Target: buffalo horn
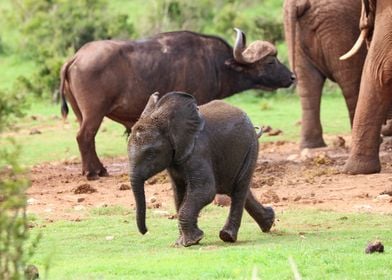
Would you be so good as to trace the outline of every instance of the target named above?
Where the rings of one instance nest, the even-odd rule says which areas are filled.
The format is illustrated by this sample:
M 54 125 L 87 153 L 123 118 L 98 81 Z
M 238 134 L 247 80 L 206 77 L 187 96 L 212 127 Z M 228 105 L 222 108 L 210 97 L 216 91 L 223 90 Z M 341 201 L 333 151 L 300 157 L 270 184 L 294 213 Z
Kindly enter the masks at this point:
M 245 48 L 246 44 L 246 37 L 244 33 L 239 29 L 238 28 L 234 28 L 237 34 L 235 43 L 233 51 L 233 55 L 236 62 L 243 64 L 248 64 L 248 63 L 243 56 L 243 54 L 242 54 Z

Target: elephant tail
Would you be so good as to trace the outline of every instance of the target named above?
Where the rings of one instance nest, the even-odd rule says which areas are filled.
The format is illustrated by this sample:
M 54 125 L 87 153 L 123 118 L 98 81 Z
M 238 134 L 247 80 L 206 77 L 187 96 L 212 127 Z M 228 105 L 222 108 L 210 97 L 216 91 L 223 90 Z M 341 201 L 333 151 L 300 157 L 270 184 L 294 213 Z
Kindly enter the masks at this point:
M 284 3 L 284 22 L 285 36 L 288 47 L 289 58 L 289 62 L 291 66 L 293 74 L 296 74 L 295 71 L 296 35 L 297 31 L 297 19 L 304 15 L 306 11 L 310 8 L 310 4 L 309 0 L 298 0 L 300 1 L 292 0 L 286 0 Z
M 256 222 L 264 233 L 270 231 L 275 219 L 275 214 L 272 208 L 270 207 L 265 207 L 260 203 L 259 203 L 253 195 L 251 191 L 249 191 L 248 195 L 246 200 L 245 207 L 246 210 L 249 214 Z
M 258 139 L 262 136 L 263 132 L 263 131 L 262 127 L 256 126 L 254 127 L 256 131 L 256 135 Z

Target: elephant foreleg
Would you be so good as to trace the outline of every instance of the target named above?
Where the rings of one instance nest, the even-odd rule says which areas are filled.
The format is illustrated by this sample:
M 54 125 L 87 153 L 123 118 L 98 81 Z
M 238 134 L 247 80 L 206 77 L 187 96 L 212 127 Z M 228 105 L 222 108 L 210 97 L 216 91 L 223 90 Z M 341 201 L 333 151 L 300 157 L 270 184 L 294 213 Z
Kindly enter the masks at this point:
M 175 244 L 180 245 L 187 247 L 198 243 L 202 239 L 204 235 L 203 231 L 198 228 L 197 222 L 198 216 L 202 208 L 213 201 L 215 195 L 215 191 L 214 184 L 204 182 L 196 185 L 190 182 L 190 186 L 187 186 L 187 191 L 184 198 L 183 202 L 179 210 L 178 217 L 181 235 Z
M 349 158 L 344 168 L 344 172 L 352 174 L 363 174 L 376 173 L 381 170 L 379 155 L 380 137 L 381 127 L 387 116 L 392 104 L 392 53 L 391 48 L 392 42 L 390 32 L 392 29 L 392 18 L 390 1 L 378 1 L 375 23 L 375 27 L 370 46 L 365 62 L 362 75 L 359 97 L 354 119 L 352 135 L 352 144 Z

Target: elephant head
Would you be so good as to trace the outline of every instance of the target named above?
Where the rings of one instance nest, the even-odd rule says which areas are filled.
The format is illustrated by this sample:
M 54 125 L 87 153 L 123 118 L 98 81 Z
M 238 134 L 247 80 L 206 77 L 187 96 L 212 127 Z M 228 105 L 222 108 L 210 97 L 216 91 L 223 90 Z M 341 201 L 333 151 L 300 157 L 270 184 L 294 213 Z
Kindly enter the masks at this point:
M 169 167 L 173 164 L 179 164 L 185 161 L 191 154 L 193 150 L 197 136 L 204 126 L 204 121 L 198 110 L 195 98 L 191 95 L 180 92 L 172 92 L 165 95 L 158 101 L 158 97 L 159 93 L 154 93 L 150 98 L 138 122 L 133 126 L 128 145 L 128 152 L 130 164 L 130 170 L 129 174 L 136 203 L 136 215 L 138 228 L 141 233 L 144 234 L 148 231 L 145 224 L 146 210 L 144 183 L 147 179 Z
M 226 60 L 226 64 L 236 71 L 244 74 L 247 78 L 251 80 L 255 88 L 270 90 L 273 90 L 282 87 L 288 87 L 292 85 L 296 78 L 290 70 L 278 60 L 276 47 L 270 42 L 258 40 L 253 42 L 248 46 L 246 46 L 246 36 L 240 29 L 234 28 L 237 34 L 235 43 L 233 49 L 233 59 Z

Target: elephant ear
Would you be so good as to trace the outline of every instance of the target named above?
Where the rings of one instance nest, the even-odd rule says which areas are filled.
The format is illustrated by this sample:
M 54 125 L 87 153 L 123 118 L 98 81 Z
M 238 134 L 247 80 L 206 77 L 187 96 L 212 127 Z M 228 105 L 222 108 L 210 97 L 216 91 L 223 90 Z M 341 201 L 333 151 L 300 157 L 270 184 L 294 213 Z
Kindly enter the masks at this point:
M 153 112 L 156 107 L 157 102 L 159 97 L 159 92 L 154 92 L 150 97 L 140 117 L 141 118 L 145 117 L 145 116 L 149 115 Z
M 168 134 L 174 150 L 174 162 L 178 164 L 182 163 L 193 151 L 194 146 L 199 133 L 204 127 L 205 122 L 198 110 L 195 98 L 189 94 L 181 92 L 173 92 L 165 95 L 158 102 L 157 106 L 161 108 L 164 107 L 164 111 L 168 110 Z

